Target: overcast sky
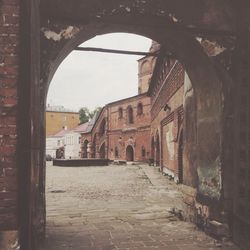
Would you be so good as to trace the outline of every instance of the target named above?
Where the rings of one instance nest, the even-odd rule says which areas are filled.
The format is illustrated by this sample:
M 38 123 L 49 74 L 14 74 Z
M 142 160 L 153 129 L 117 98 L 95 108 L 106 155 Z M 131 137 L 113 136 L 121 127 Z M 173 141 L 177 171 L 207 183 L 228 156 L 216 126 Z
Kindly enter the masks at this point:
M 132 56 L 103 53 L 73 51 L 62 63 L 58 69 L 51 82 L 48 94 L 47 101 L 50 105 L 62 105 L 66 108 L 77 111 L 82 107 L 86 106 L 91 110 L 98 106 L 103 106 L 107 103 L 138 94 L 138 67 L 137 60 L 142 56 Z M 148 51 L 151 44 L 151 40 L 140 36 L 129 34 L 116 33 L 106 35 L 98 36 L 82 44 L 81 46 L 97 47 L 115 49 L 142 51 Z

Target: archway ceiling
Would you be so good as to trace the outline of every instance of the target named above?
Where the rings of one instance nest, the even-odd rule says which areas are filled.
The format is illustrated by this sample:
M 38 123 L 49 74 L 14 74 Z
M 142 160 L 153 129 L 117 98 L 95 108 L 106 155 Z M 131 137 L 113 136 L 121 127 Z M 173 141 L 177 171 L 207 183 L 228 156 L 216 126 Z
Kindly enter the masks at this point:
M 228 33 L 235 33 L 236 22 L 235 11 L 237 4 L 234 6 L 235 0 L 119 0 L 41 0 L 41 16 L 43 21 L 52 20 L 54 19 L 58 22 L 65 22 L 68 24 L 87 24 L 91 22 L 107 22 L 111 21 L 123 24 L 158 25 L 164 25 L 175 28 L 186 28 L 192 30 L 203 30 Z

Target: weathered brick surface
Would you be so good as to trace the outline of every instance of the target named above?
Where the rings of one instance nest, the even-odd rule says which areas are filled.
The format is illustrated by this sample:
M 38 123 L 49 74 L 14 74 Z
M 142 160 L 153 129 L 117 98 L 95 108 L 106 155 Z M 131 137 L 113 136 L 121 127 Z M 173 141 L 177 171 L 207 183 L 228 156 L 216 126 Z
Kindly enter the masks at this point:
M 19 56 L 18 58 L 19 50 L 19 14 L 20 6 L 19 8 L 20 0 L 2 0 L 0 4 L 0 230 L 12 230 L 17 228 L 17 180 L 16 155 L 17 134 L 16 123 L 17 86 L 18 77 L 19 75 Z
M 163 168 L 165 168 L 171 172 L 174 176 L 178 176 L 178 137 L 180 130 L 181 123 L 179 119 L 178 111 L 183 104 L 184 96 L 184 70 L 179 62 L 175 62 L 175 64 L 170 64 L 171 68 L 167 70 L 162 69 L 157 73 L 160 75 L 164 72 L 168 72 L 166 78 L 155 77 L 155 82 L 152 82 L 151 93 L 152 102 L 151 113 L 151 138 L 154 138 L 155 145 L 154 147 L 159 149 L 153 150 L 153 157 L 157 163 Z M 159 146 L 157 146 L 157 135 L 159 135 Z M 164 110 L 164 108 L 167 104 L 170 110 Z

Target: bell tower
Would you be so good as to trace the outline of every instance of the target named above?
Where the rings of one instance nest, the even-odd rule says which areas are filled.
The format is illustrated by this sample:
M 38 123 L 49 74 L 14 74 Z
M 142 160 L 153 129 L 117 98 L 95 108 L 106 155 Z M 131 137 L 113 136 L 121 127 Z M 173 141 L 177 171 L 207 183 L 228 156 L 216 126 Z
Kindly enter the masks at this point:
M 147 92 L 148 90 L 152 74 L 153 74 L 154 66 L 155 66 L 156 58 L 155 56 L 146 56 L 138 60 L 138 94 L 142 94 Z M 160 44 L 154 41 L 152 41 L 152 44 L 149 51 L 150 52 L 152 53 L 158 51 L 160 48 Z

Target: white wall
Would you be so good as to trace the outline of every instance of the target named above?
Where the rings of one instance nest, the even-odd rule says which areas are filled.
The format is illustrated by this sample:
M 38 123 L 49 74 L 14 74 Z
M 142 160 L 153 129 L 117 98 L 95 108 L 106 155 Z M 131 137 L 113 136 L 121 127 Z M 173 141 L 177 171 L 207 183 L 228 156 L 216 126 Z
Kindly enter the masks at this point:
M 81 150 L 81 146 L 80 141 L 81 136 L 80 133 L 72 132 L 71 132 L 65 135 L 65 159 L 76 159 L 80 158 L 80 156 L 79 154 Z
M 46 140 L 46 155 L 50 155 L 54 158 L 56 158 L 56 150 L 62 146 L 63 146 L 64 142 L 64 138 L 62 137 L 47 137 Z

